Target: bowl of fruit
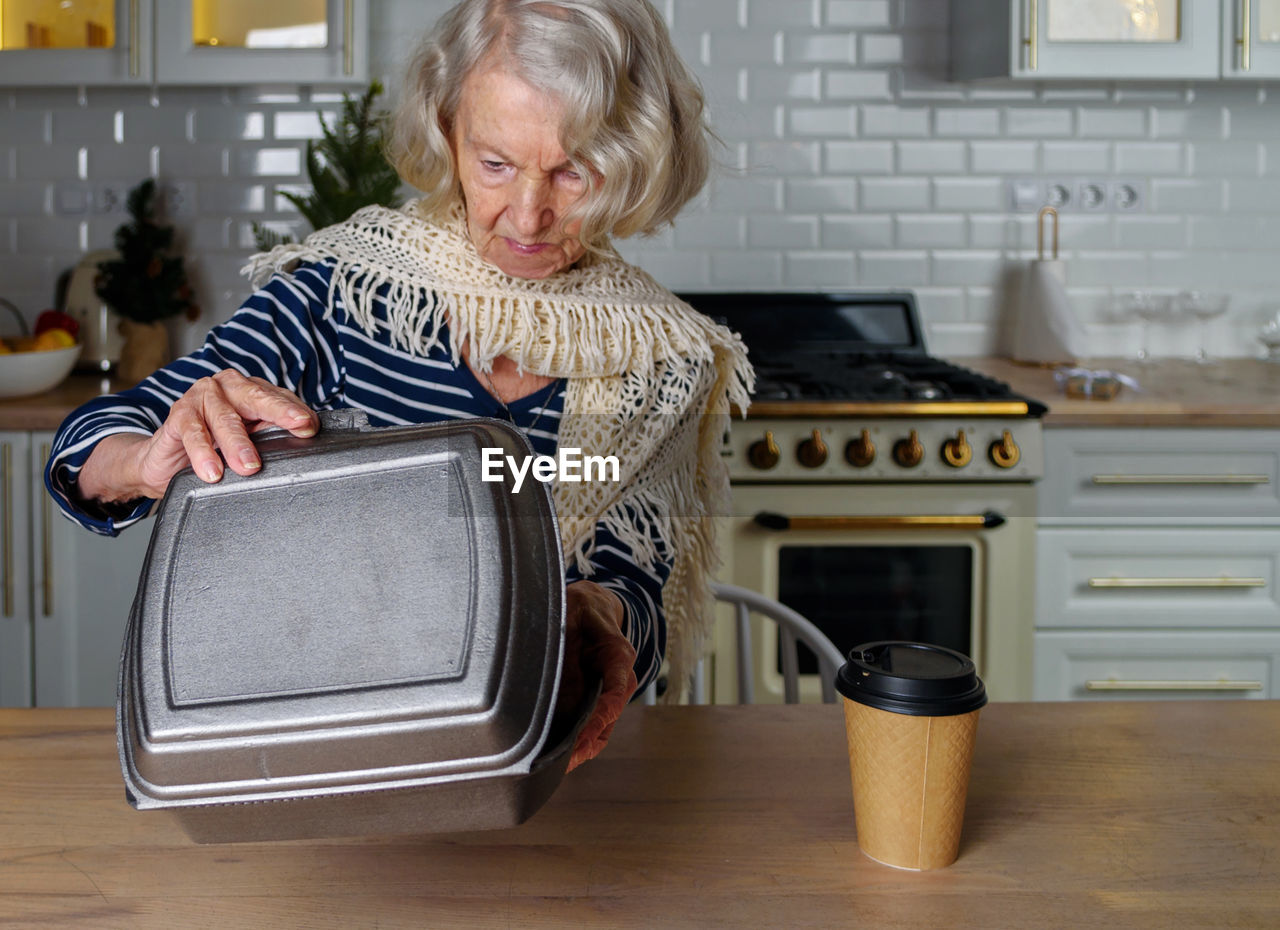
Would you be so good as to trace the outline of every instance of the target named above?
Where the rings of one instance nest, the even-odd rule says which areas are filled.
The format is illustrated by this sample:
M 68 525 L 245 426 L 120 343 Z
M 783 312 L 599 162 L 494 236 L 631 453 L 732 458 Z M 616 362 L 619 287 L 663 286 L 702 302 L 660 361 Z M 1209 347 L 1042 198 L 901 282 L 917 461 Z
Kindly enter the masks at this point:
M 18 321 L 21 334 L 0 336 L 0 398 L 17 397 L 42 393 L 60 384 L 72 370 L 81 352 L 81 346 L 77 340 L 78 322 L 67 314 L 52 310 L 41 313 L 31 334 L 21 314 L 7 301 L 0 300 L 0 305 L 7 307 Z

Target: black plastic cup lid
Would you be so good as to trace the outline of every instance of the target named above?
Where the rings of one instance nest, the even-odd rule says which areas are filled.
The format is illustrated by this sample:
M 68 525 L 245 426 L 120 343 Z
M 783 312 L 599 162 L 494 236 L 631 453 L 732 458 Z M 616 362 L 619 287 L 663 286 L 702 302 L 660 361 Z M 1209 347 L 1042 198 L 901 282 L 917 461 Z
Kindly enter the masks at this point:
M 836 677 L 836 688 L 845 698 L 877 709 L 914 716 L 947 716 L 963 714 L 981 708 L 987 701 L 985 689 L 970 658 L 954 650 L 930 644 L 896 641 L 883 641 L 864 644 L 851 650 Z

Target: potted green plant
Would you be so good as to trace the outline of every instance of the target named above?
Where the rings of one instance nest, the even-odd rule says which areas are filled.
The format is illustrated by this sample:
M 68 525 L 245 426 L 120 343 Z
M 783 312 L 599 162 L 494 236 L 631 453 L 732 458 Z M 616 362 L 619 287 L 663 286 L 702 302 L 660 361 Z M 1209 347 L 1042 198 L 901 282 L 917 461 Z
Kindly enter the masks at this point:
M 124 338 L 117 375 L 129 384 L 139 381 L 170 360 L 169 335 L 164 321 L 181 313 L 193 321 L 199 314 L 182 256 L 173 250 L 174 228 L 156 220 L 156 182 L 149 177 L 130 191 L 127 200 L 127 209 L 131 219 L 117 228 L 114 239 L 118 257 L 100 263 L 95 285 L 97 295 L 122 318 L 120 326 Z
M 399 175 L 384 155 L 384 136 L 388 114 L 374 106 L 383 89 L 381 83 L 374 80 L 358 100 L 344 93 L 341 114 L 332 126 L 322 121 L 322 139 L 307 142 L 306 169 L 312 190 L 308 193 L 280 192 L 295 205 L 315 230 L 341 222 L 361 207 L 376 204 L 395 208 L 401 201 Z M 293 239 L 256 222 L 253 227 L 257 246 L 264 251 Z

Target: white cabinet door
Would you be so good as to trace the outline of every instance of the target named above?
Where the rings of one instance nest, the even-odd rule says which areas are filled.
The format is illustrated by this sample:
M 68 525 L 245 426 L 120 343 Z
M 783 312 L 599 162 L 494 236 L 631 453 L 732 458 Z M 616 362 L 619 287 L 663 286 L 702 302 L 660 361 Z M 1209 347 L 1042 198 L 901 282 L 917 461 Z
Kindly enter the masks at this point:
M 1197 628 L 1280 629 L 1280 529 L 1189 527 L 1159 529 L 1114 527 L 1042 528 L 1037 535 L 1037 628 L 1072 628 L 1187 629 Z
M 1251 80 L 1280 77 L 1280 0 L 1223 0 L 1223 25 L 1222 70 L 1224 78 Z
M 115 704 L 117 670 L 124 631 L 150 538 L 150 520 L 130 528 L 115 538 L 97 536 L 63 517 L 43 488 L 42 475 L 53 433 L 34 433 L 31 440 L 32 562 L 31 610 L 34 639 L 34 695 L 36 706 L 107 706 Z
M 32 654 L 30 588 L 30 434 L 25 432 L 0 432 L 0 706 L 30 706 L 33 697 L 31 669 Z
M 275 0 L 270 4 L 257 0 L 167 0 L 156 9 L 157 83 L 166 85 L 272 83 L 366 83 L 368 73 L 368 0 Z
M 1024 32 L 1024 52 L 1019 75 L 1024 77 L 1211 78 L 1219 76 L 1219 45 L 1220 11 L 1219 0 L 1023 0 L 1030 10 Z
M 1176 79 L 1217 78 L 1220 74 L 1221 0 L 951 0 L 953 76 L 960 79 L 1003 76 L 1036 80 L 1060 78 L 1097 79 Z
M 54 3 L 43 0 L 0 0 L 0 86 L 61 85 L 107 85 L 150 84 L 153 74 L 151 57 L 153 0 L 64 0 Z
M 1065 525 L 1096 523 L 1132 525 L 1191 522 L 1202 523 L 1254 523 L 1270 525 L 1280 524 L 1280 444 L 1274 431 L 1245 429 L 1147 429 L 1138 434 L 1122 429 L 1068 429 L 1045 430 L 1045 477 L 1038 486 L 1040 523 Z
M 1048 631 L 1035 633 L 1035 700 L 1266 699 L 1280 697 L 1280 684 L 1273 672 L 1280 660 L 1280 633 L 1249 633 L 1224 631 L 1131 632 L 1123 631 Z

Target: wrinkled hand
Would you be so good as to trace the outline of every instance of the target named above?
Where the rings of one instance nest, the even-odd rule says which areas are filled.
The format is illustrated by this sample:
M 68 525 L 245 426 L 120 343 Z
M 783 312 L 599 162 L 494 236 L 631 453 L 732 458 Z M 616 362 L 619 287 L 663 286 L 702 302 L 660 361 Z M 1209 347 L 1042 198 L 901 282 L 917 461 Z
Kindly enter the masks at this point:
M 593 687 L 597 680 L 602 681 L 602 692 L 592 714 L 579 734 L 568 764 L 569 770 L 594 757 L 603 749 L 617 720 L 637 687 L 637 680 L 634 672 L 635 650 L 622 631 L 625 614 L 620 600 L 613 593 L 593 582 L 579 580 L 566 587 L 566 628 L 565 663 L 557 704 L 557 713 L 573 713 L 580 705 L 588 687 Z
M 319 424 L 318 416 L 294 394 L 258 378 L 249 378 L 230 368 L 196 381 L 172 407 L 162 427 L 149 437 L 133 434 L 117 434 L 101 441 L 83 467 L 78 483 L 80 495 L 105 502 L 162 497 L 172 477 L 189 465 L 202 480 L 213 484 L 222 479 L 224 468 L 218 449 L 233 472 L 246 477 L 261 468 L 261 461 L 249 433 L 274 426 L 284 428 L 300 438 L 315 435 Z

